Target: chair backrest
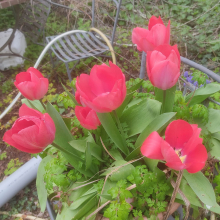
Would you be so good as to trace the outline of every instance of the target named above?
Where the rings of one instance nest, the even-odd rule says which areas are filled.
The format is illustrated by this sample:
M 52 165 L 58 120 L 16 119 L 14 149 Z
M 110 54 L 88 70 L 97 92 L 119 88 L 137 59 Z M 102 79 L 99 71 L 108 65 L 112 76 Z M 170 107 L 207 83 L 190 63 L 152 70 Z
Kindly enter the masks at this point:
M 116 13 L 114 21 L 114 24 L 111 36 L 111 44 L 113 45 L 114 40 L 115 36 L 115 34 L 117 26 L 119 14 L 122 0 L 110 0 L 113 1 L 115 3 L 116 7 Z M 100 0 L 102 1 L 98 0 L 92 0 L 92 27 L 96 26 L 95 25 L 95 3 L 98 1 L 102 2 L 102 3 L 106 1 Z
M 38 43 L 39 38 L 44 31 L 44 28 L 48 17 L 50 12 L 51 7 L 50 0 L 44 1 L 46 0 L 31 0 L 31 1 L 24 5 L 23 10 L 21 10 L 18 19 L 18 25 L 20 26 L 20 30 L 35 43 Z

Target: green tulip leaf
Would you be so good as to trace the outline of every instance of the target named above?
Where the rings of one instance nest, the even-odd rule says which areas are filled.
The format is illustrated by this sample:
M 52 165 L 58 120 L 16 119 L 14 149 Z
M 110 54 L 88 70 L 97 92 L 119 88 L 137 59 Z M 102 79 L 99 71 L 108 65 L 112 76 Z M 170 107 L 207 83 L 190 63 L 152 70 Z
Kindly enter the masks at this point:
M 77 209 L 78 208 L 85 202 L 91 199 L 96 193 L 97 192 L 89 194 L 88 195 L 82 196 L 71 204 L 70 206 L 71 210 Z
M 118 108 L 116 110 L 118 117 L 120 117 L 122 113 L 127 106 L 133 96 L 134 92 L 127 94 L 125 99 L 121 106 Z
M 210 152 L 212 156 L 219 160 L 220 160 L 220 141 L 216 139 L 212 138 L 214 139 L 211 139 L 211 141 L 213 144 L 213 145 Z
M 122 137 L 110 113 L 97 113 L 97 115 L 102 125 L 106 132 L 119 149 L 125 154 L 128 155 L 129 152 L 125 142 Z
M 61 83 L 62 86 L 69 97 L 74 103 L 75 105 L 79 105 L 79 104 L 76 100 L 74 96 L 70 93 L 66 87 Z
M 41 212 L 44 212 L 46 208 L 47 196 L 47 191 L 45 186 L 44 177 L 45 172 L 46 172 L 44 168 L 47 163 L 54 158 L 51 156 L 46 156 L 40 163 L 39 167 L 38 167 L 36 183 L 37 190 L 39 202 L 40 204 Z
M 92 184 L 84 185 L 87 183 L 85 178 L 80 179 L 77 183 L 76 181 L 69 189 L 71 193 L 69 197 L 69 200 L 74 202 L 75 201 L 79 199 L 81 197 L 87 192 L 88 192 L 88 190 L 92 188 Z M 72 189 L 75 189 L 76 188 L 78 189 L 74 190 Z M 79 187 L 81 188 L 77 188 L 78 187 Z M 79 186 L 83 186 L 81 187 Z
M 201 103 L 203 101 L 211 95 L 219 91 L 220 91 L 220 84 L 212 83 L 210 83 L 203 87 L 198 88 L 197 90 L 192 92 L 188 95 L 187 94 L 186 101 L 187 102 L 189 102 L 189 106 L 193 106 L 193 105 Z
M 90 210 L 94 208 L 94 206 L 97 207 L 98 203 L 97 195 L 92 196 L 94 197 L 89 197 L 91 198 L 86 200 L 88 201 L 86 202 L 82 205 L 77 213 L 74 217 L 73 220 L 78 220 L 87 215 L 87 214 Z
M 144 80 L 142 78 L 142 80 L 128 89 L 127 88 L 127 93 L 130 93 L 135 91 L 139 89 L 142 84 Z
M 92 162 L 92 158 L 90 146 L 87 141 L 87 144 L 85 152 L 86 167 L 86 169 L 87 171 L 90 166 L 91 166 Z
M 29 108 L 32 108 L 41 112 L 45 111 L 44 110 L 43 106 L 42 105 L 39 100 L 36 100 L 32 101 L 25 98 L 21 100 L 22 102 L 22 104 L 26 104 Z
M 220 130 L 220 110 L 210 109 L 209 110 L 209 119 L 207 124 L 206 125 L 207 128 L 209 132 L 214 133 L 219 132 Z
M 55 124 L 56 129 L 55 140 L 54 139 L 55 144 L 59 145 L 61 149 L 65 149 L 64 150 L 69 153 L 66 153 L 62 151 L 62 153 L 64 156 L 72 166 L 80 172 L 87 176 L 91 176 L 90 177 L 94 175 L 94 171 L 92 171 L 92 166 L 89 171 L 88 169 L 86 172 L 84 162 L 80 157 L 81 153 L 77 150 L 72 147 L 71 146 L 68 142 L 69 142 L 74 139 L 73 138 L 71 132 L 70 132 L 62 118 L 55 108 L 48 102 L 47 105 L 47 113 L 50 115 L 53 120 Z M 79 166 L 79 161 L 82 165 L 83 166 Z
M 140 153 L 140 148 L 146 138 L 154 131 L 160 132 L 165 128 L 175 115 L 177 113 L 173 112 L 169 112 L 171 113 L 165 113 L 158 116 L 145 128 L 139 136 L 135 144 L 135 148 L 137 148 L 134 150 L 127 156 L 126 161 L 133 159 L 139 155 Z
M 162 89 L 155 88 L 156 100 L 160 101 L 162 104 L 161 114 L 162 113 L 171 112 L 173 111 L 173 107 L 175 98 L 176 85 L 171 88 L 166 90 L 162 90 Z
M 216 202 L 215 191 L 214 193 L 213 187 L 206 177 L 203 175 L 201 171 L 193 174 L 189 173 L 188 173 L 185 169 L 183 175 L 189 185 L 202 202 L 208 207 L 210 208 L 212 207 L 216 207 L 217 203 Z
M 62 212 L 60 213 L 58 212 L 56 219 L 57 220 L 66 220 L 70 219 L 69 220 L 73 218 L 73 216 L 75 216 L 79 210 L 80 209 L 71 210 L 70 206 L 68 204 L 64 203 L 62 203 Z
M 145 100 L 143 100 L 143 101 L 135 105 L 134 105 L 123 112 L 122 116 L 120 118 L 121 123 L 125 123 L 127 124 L 129 129 L 128 136 L 132 136 L 134 135 L 142 132 L 150 122 L 152 122 L 154 118 L 155 118 L 160 114 L 161 104 L 161 103 L 155 100 L 149 99 Z

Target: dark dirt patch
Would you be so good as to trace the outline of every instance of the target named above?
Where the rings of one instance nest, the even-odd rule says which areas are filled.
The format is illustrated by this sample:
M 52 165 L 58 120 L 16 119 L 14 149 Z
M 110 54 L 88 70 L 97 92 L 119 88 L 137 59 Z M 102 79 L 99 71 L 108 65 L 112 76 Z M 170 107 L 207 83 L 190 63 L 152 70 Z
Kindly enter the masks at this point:
M 14 197 L 1 208 L 0 207 L 0 219 L 9 220 L 13 220 L 16 218 L 11 216 L 10 215 L 13 214 L 20 214 L 32 216 L 41 218 L 45 219 L 49 219 L 49 216 L 46 210 L 43 214 L 40 210 L 39 205 L 39 204 L 35 182 L 35 180 L 25 188 L 22 190 Z M 9 213 L 9 215 L 3 215 L 2 216 L 1 211 Z M 19 218 L 22 219 L 24 218 Z

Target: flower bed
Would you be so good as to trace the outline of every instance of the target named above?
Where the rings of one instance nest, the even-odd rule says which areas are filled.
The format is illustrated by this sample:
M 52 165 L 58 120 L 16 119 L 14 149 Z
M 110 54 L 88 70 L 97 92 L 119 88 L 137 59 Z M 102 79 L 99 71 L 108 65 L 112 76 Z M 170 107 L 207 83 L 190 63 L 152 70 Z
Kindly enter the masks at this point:
M 219 125 L 220 117 L 219 110 L 205 107 L 206 99 L 220 91 L 220 85 L 216 83 L 203 83 L 199 77 L 192 79 L 185 73 L 187 85 L 193 79 L 204 86 L 184 95 L 177 85 L 177 81 L 180 77 L 180 56 L 177 45 L 170 46 L 170 22 L 166 27 L 161 19 L 153 16 L 150 20 L 148 30 L 140 28 L 135 28 L 132 35 L 133 42 L 137 44 L 138 50 L 147 52 L 147 73 L 150 81 L 137 80 L 125 82 L 125 77 L 120 68 L 113 63 L 96 65 L 91 70 L 90 75 L 82 74 L 76 80 L 76 94 L 74 98 L 64 86 L 66 92 L 75 104 L 75 114 L 81 125 L 73 118 L 63 118 L 49 101 L 46 105 L 41 101 L 48 89 L 48 82 L 37 69 L 31 68 L 27 71 L 17 75 L 15 85 L 26 98 L 19 111 L 20 118 L 16 120 L 12 128 L 5 133 L 3 140 L 15 147 L 28 153 L 39 153 L 43 159 L 38 170 L 37 183 L 38 195 L 42 212 L 45 208 L 47 196 L 52 200 L 58 200 L 56 208 L 58 213 L 57 220 L 70 219 L 95 219 L 96 215 L 100 213 L 111 220 L 118 219 L 132 219 L 136 217 L 140 219 L 156 219 L 158 215 L 164 213 L 164 219 L 169 218 L 174 201 L 186 205 L 185 220 L 188 216 L 190 204 L 199 216 L 199 209 L 206 209 L 215 213 L 220 213 L 220 208 L 216 201 L 216 193 L 219 200 L 218 185 L 215 192 L 212 186 L 213 179 L 218 184 L 219 174 L 214 179 L 214 166 L 218 170 L 220 131 Z M 140 87 L 142 92 L 138 93 Z

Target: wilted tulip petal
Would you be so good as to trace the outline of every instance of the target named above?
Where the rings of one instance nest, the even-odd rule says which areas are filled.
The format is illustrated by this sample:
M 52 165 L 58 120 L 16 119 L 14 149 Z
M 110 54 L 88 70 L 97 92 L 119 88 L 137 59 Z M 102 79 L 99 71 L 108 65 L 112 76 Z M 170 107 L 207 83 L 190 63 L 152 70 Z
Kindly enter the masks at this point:
M 38 153 L 44 150 L 48 145 L 52 143 L 55 138 L 55 134 L 56 130 L 55 125 L 51 117 L 47 113 L 43 114 L 42 113 L 30 108 L 23 104 L 19 110 L 19 118 L 15 122 L 10 130 L 6 131 L 3 137 L 3 140 L 12 146 L 22 151 L 30 153 Z
M 109 61 L 110 67 L 105 64 L 99 66 L 95 65 L 92 69 L 90 75 L 85 74 L 81 74 L 77 79 L 76 85 L 80 98 L 81 103 L 89 107 L 95 111 L 100 113 L 109 112 L 116 109 L 121 105 L 125 98 L 126 94 L 126 90 L 125 77 L 121 70 L 118 66 L 114 64 Z
M 102 124 L 100 122 L 95 111 L 88 107 L 76 106 L 75 109 L 75 114 L 77 118 L 80 122 L 81 125 L 85 128 L 89 130 L 93 130 L 97 129 L 98 126 Z
M 172 46 L 168 45 L 161 45 L 157 47 L 156 47 L 154 51 L 151 51 L 147 53 L 147 70 L 148 76 L 152 84 L 156 87 L 163 90 L 167 90 L 175 85 L 180 75 L 180 55 L 177 48 L 177 45 Z
M 167 166 L 173 169 L 178 170 L 186 169 L 190 173 L 195 173 L 199 171 L 204 168 L 206 161 L 208 157 L 206 149 L 204 145 L 202 145 L 202 140 L 199 136 L 201 129 L 195 124 L 191 125 L 187 122 L 183 120 L 177 120 L 170 123 L 167 128 L 165 132 L 165 141 L 160 137 L 157 132 L 152 132 L 147 138 L 144 142 L 141 147 L 141 151 L 144 156 L 154 159 L 165 160 Z
M 146 52 L 154 50 L 157 46 L 164 44 L 169 44 L 170 42 L 170 20 L 168 23 L 167 28 L 164 24 L 161 18 L 157 18 L 154 16 L 152 16 L 149 21 L 148 30 L 143 28 L 138 27 L 133 29 L 132 36 L 132 42 L 135 44 L 137 44 L 137 48 L 139 51 L 143 51 Z
M 16 80 L 13 84 L 17 87 L 24 97 L 30 100 L 38 100 L 44 97 L 48 90 L 48 87 L 49 83 L 47 78 L 44 78 L 42 74 L 36 69 L 32 67 L 31 67 L 26 71 L 28 72 L 22 72 L 16 75 Z

